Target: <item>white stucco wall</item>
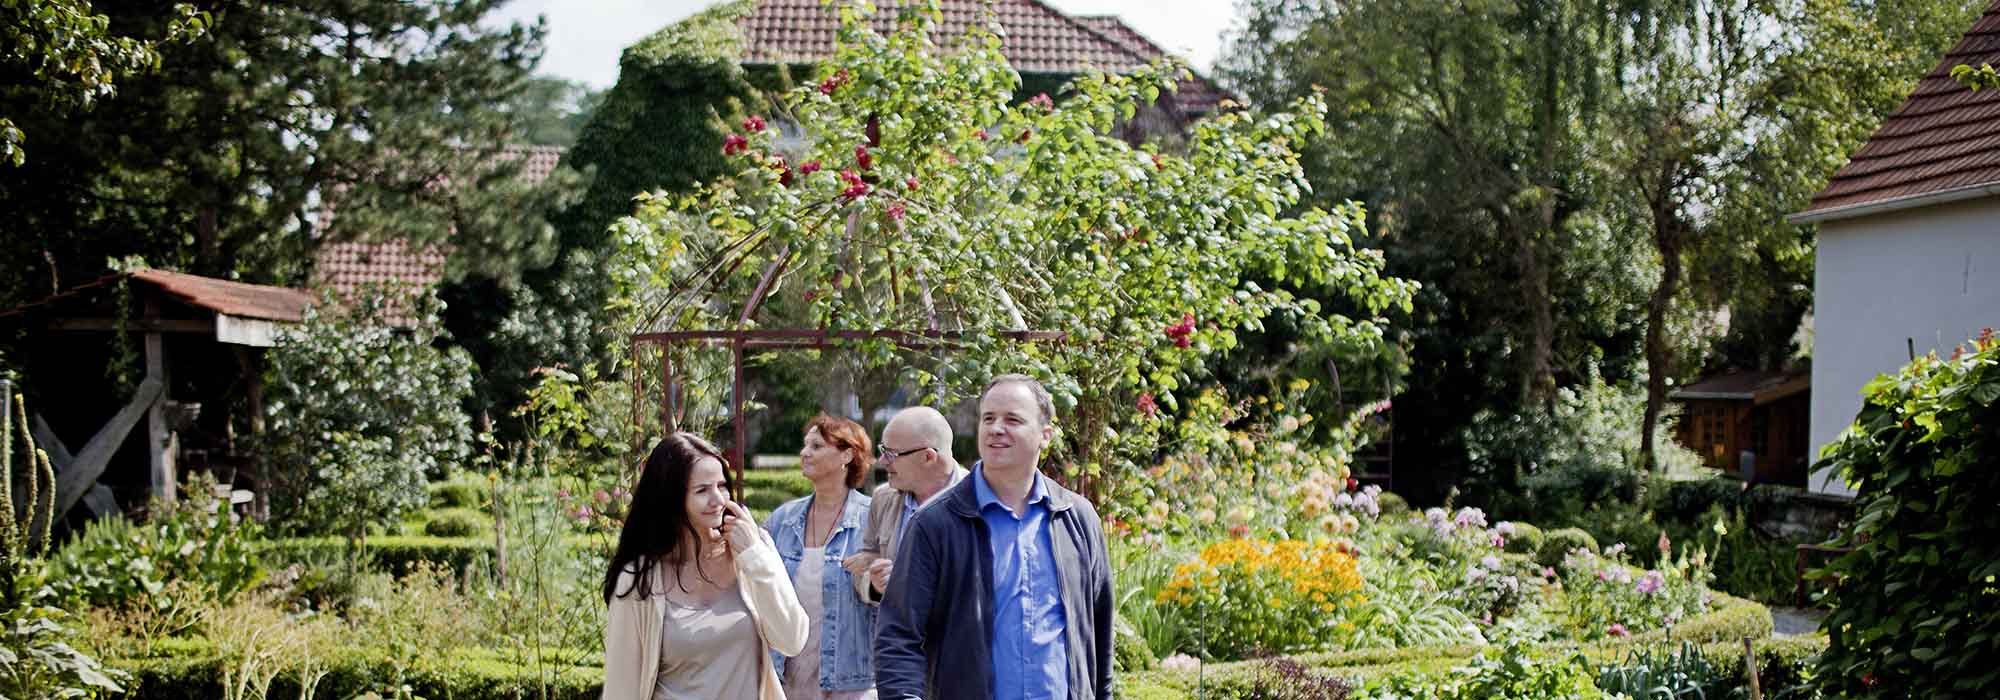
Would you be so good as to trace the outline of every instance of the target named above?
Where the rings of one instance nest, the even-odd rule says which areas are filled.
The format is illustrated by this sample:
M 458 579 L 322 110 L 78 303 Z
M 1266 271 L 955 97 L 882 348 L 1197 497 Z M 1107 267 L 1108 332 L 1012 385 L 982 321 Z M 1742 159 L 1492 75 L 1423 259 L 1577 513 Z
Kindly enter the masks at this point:
M 1944 356 L 1986 327 L 2000 327 L 2000 196 L 1822 223 L 1819 228 L 1815 287 L 1811 422 L 1814 457 L 1852 422 L 1861 406 L 1860 388 L 1879 374 L 1892 372 L 1908 362 L 1907 339 L 1913 339 L 1917 355 L 1935 350 Z M 1853 493 L 1825 472 L 1810 475 L 1808 484 L 1814 492 Z

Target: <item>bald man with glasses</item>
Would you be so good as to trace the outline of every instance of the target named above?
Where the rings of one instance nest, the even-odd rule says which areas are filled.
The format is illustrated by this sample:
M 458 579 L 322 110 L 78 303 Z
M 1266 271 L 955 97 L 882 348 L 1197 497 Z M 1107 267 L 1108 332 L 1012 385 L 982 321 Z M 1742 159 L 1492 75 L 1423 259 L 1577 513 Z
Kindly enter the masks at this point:
M 903 528 L 920 508 L 970 474 L 952 456 L 952 432 L 948 420 L 934 408 L 918 406 L 898 412 L 884 428 L 878 444 L 878 464 L 886 470 L 889 479 L 874 491 L 872 505 L 863 529 L 860 550 L 843 561 L 862 600 L 878 605 L 893 570 L 893 557 Z

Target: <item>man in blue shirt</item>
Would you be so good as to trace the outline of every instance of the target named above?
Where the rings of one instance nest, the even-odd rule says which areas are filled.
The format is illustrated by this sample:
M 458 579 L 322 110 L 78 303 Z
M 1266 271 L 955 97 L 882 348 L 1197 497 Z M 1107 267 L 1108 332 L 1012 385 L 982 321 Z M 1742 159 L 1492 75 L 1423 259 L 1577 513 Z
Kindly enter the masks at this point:
M 1053 401 L 1040 383 L 1022 374 L 996 377 L 981 395 L 978 443 L 981 461 L 967 478 L 913 516 L 902 537 L 878 622 L 876 690 L 884 700 L 1108 700 L 1111 696 L 1112 599 L 1110 575 L 1100 521 L 1090 502 L 1043 476 L 1038 465 L 1041 451 L 1053 435 Z

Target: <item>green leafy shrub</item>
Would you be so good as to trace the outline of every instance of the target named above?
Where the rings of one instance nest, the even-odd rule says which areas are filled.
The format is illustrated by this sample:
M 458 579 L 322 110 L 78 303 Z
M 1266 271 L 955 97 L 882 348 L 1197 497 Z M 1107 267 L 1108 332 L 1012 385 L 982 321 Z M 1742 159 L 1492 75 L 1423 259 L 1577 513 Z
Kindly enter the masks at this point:
M 1491 650 L 1444 674 L 1402 673 L 1368 684 L 1360 697 L 1381 700 L 1423 699 L 1428 700 L 1588 700 L 1606 697 L 1604 691 L 1598 688 L 1584 656 L 1576 651 L 1545 653 L 1524 645 L 1509 644 L 1502 648 Z
M 1538 555 L 1544 545 L 1546 539 L 1542 530 L 1536 526 L 1524 523 L 1514 522 L 1512 526 L 1513 533 L 1507 540 L 1504 549 L 1507 553 L 1530 555 Z
M 214 600 L 226 601 L 255 584 L 264 575 L 254 545 L 260 529 L 252 523 L 236 521 L 207 485 L 198 480 L 190 483 L 182 500 L 176 504 L 154 502 L 152 521 L 136 525 L 121 516 L 106 517 L 87 525 L 82 535 L 60 549 L 51 559 L 50 583 L 59 599 L 72 606 L 122 607 L 171 603 L 148 599 L 163 592 L 168 582 L 179 580 L 195 582 Z
M 1573 551 L 1578 549 L 1598 551 L 1598 542 L 1588 532 L 1574 528 L 1563 528 L 1545 533 L 1543 544 L 1537 551 L 1535 557 L 1537 563 L 1543 566 L 1557 566 Z
M 1704 551 L 1662 562 L 1659 568 L 1641 571 L 1630 566 L 1624 544 L 1610 546 L 1602 556 L 1588 550 L 1573 550 L 1560 566 L 1564 596 L 1563 613 L 1574 639 L 1592 640 L 1607 636 L 1622 637 L 1662 626 L 1669 627 L 1694 618 L 1707 610 L 1712 599 L 1706 587 L 1709 577 Z
M 485 483 L 463 480 L 453 480 L 430 484 L 428 488 L 431 501 L 440 506 L 447 508 L 481 509 L 487 501 L 487 487 Z
M 470 454 L 470 424 L 461 406 L 471 392 L 471 362 L 462 349 L 437 347 L 442 333 L 435 320 L 435 302 L 426 297 L 403 299 L 403 311 L 421 320 L 408 330 L 382 322 L 390 300 L 378 292 L 347 303 L 339 314 L 310 310 L 304 322 L 286 331 L 268 354 L 266 424 L 262 444 L 271 491 L 272 519 L 280 528 L 299 533 L 335 533 L 358 540 L 370 525 L 392 526 L 402 514 L 427 502 L 427 475 L 440 476 Z
M 469 568 L 491 566 L 494 546 L 491 538 L 447 538 L 423 536 L 389 536 L 369 538 L 361 547 L 363 557 L 373 563 L 369 567 L 397 576 L 407 575 L 421 563 L 432 563 L 462 574 Z M 321 568 L 328 562 L 340 562 L 345 555 L 348 543 L 338 537 L 275 539 L 261 544 L 265 557 L 277 563 L 302 562 Z
M 1376 497 L 1381 511 L 1381 517 L 1385 518 L 1398 517 L 1410 512 L 1410 506 L 1406 499 L 1400 495 L 1385 490 Z
M 1157 666 L 1158 661 L 1147 641 L 1133 626 L 1122 618 L 1117 618 L 1114 623 L 1114 669 L 1121 672 L 1142 671 L 1151 669 Z
M 66 624 L 68 613 L 60 609 L 28 603 L 0 612 L 0 698 L 86 698 L 107 697 L 129 687 L 129 676 L 107 667 L 97 659 L 78 651 L 69 644 L 75 634 Z
M 451 508 L 432 512 L 424 526 L 424 534 L 432 537 L 451 538 L 473 537 L 490 534 L 493 528 L 491 517 L 479 511 L 463 508 Z
M 384 683 L 407 686 L 410 696 L 459 700 L 521 700 L 525 698 L 547 698 L 551 700 L 593 700 L 601 695 L 601 656 L 584 663 L 539 665 L 520 663 L 494 651 L 475 649 L 441 649 L 414 666 L 402 667 L 383 649 L 347 644 L 325 652 L 317 664 L 314 697 L 333 698 L 361 697 L 371 692 L 391 696 Z M 226 694 L 220 668 L 226 660 L 212 641 L 197 639 L 162 643 L 150 657 L 113 659 L 111 663 L 131 675 L 134 695 L 152 700 L 213 700 Z M 270 684 L 270 697 L 300 697 L 299 665 L 289 660 Z
M 1856 489 L 1856 521 L 1834 541 L 1853 550 L 1834 559 L 1821 573 L 1841 582 L 1820 601 L 1833 609 L 1823 623 L 1831 641 L 1819 664 L 1819 687 L 1832 694 L 1853 698 L 1923 697 L 1932 698 L 1988 697 L 2000 683 L 2000 625 L 1994 581 L 2000 576 L 2000 520 L 1991 516 L 2000 499 L 2000 469 L 1993 468 L 2000 443 L 2000 342 L 1989 328 L 1951 358 L 1919 357 L 1892 376 L 1884 375 L 1866 384 L 1864 405 L 1854 424 L 1825 453 L 1827 464 Z

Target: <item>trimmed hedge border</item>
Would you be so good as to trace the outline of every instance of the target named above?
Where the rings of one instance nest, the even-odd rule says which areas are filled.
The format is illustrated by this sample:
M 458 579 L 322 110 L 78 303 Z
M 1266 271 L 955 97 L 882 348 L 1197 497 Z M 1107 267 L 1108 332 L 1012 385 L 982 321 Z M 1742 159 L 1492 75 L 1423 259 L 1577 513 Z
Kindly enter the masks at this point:
M 1826 647 L 1824 637 L 1808 637 L 1801 640 L 1772 638 L 1773 623 L 1768 609 L 1756 602 L 1716 592 L 1713 609 L 1670 630 L 1654 630 L 1627 638 L 1583 644 L 1559 643 L 1541 647 L 1556 650 L 1580 649 L 1594 664 L 1621 661 L 1632 648 L 1677 645 L 1684 641 L 1702 645 L 1704 655 L 1717 663 L 1741 669 L 1742 637 L 1752 638 L 1757 648 L 1762 675 L 1795 678 L 1796 662 Z M 1470 645 L 1435 646 L 1309 653 L 1290 656 L 1316 673 L 1366 680 L 1407 672 L 1434 674 L 1463 664 L 1492 646 Z M 1223 700 L 1252 697 L 1262 660 L 1208 664 L 1198 679 L 1195 673 L 1163 669 L 1121 676 L 1122 694 L 1149 700 L 1174 700 L 1193 697 L 1198 685 L 1208 698 Z
M 1767 609 L 1757 603 L 1717 593 L 1715 609 L 1672 630 L 1656 630 L 1626 639 L 1582 645 L 1555 644 L 1550 649 L 1579 649 L 1594 663 L 1616 663 L 1635 647 L 1696 642 L 1713 664 L 1742 669 L 1741 637 L 1753 637 L 1761 675 L 1767 687 L 1794 683 L 1805 659 L 1825 648 L 1824 637 L 1769 638 L 1773 626 Z M 511 661 L 504 653 L 480 649 L 455 649 L 419 661 L 399 678 L 421 696 L 435 700 L 521 699 L 535 697 L 547 686 L 550 698 L 596 699 L 601 689 L 600 669 L 594 663 L 586 666 L 551 665 L 543 679 L 534 668 Z M 206 640 L 161 640 L 149 658 L 106 660 L 112 666 L 134 674 L 132 697 L 169 700 L 220 697 L 221 660 Z M 1458 666 L 1490 647 L 1468 645 L 1307 653 L 1292 657 L 1318 673 L 1365 679 L 1410 671 L 1436 673 Z M 1210 664 L 1198 680 L 1194 673 L 1157 670 L 1118 674 L 1119 697 L 1137 700 L 1176 700 L 1192 698 L 1198 684 L 1210 699 L 1251 698 L 1261 661 Z M 395 664 L 379 649 L 351 648 L 340 651 L 327 665 L 328 674 L 316 688 L 315 697 L 343 698 L 398 683 Z M 273 685 L 274 697 L 297 697 L 296 676 L 281 676 Z
M 541 689 L 548 688 L 547 698 L 589 700 L 601 695 L 601 667 L 552 665 L 545 669 L 514 663 L 487 649 L 457 649 L 419 660 L 398 677 L 396 665 L 383 650 L 368 648 L 345 648 L 326 663 L 326 675 L 315 687 L 314 698 L 350 698 L 372 690 L 385 691 L 398 684 L 407 684 L 416 695 L 433 700 L 485 700 L 542 698 Z M 222 659 L 206 640 L 172 639 L 156 643 L 152 657 L 140 659 L 109 659 L 108 665 L 133 674 L 128 696 L 150 700 L 204 700 L 224 696 L 221 680 Z M 269 697 L 299 697 L 297 673 L 289 671 L 274 679 Z

